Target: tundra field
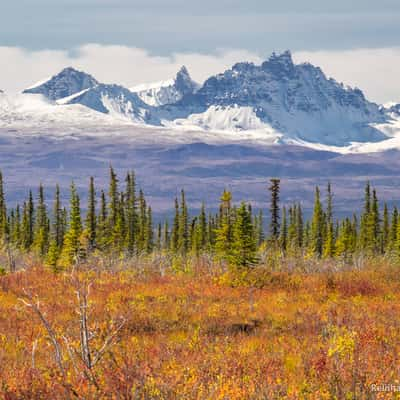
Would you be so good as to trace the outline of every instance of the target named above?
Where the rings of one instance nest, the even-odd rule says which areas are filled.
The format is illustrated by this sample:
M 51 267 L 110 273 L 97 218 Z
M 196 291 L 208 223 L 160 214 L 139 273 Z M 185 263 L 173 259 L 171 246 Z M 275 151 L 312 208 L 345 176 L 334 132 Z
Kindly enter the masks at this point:
M 399 383 L 400 325 L 398 317 L 400 310 L 400 280 L 397 266 L 381 258 L 351 268 L 328 261 L 306 261 L 301 265 L 282 260 L 279 269 L 261 265 L 252 269 L 228 271 L 221 264 L 211 264 L 207 258 L 187 263 L 185 269 L 172 265 L 169 259 L 153 257 L 152 261 L 114 264 L 111 270 L 105 259 L 57 273 L 33 262 L 18 272 L 2 275 L 0 283 L 0 397 L 5 400 L 36 399 L 358 399 L 398 398 L 395 393 L 376 392 L 373 385 Z

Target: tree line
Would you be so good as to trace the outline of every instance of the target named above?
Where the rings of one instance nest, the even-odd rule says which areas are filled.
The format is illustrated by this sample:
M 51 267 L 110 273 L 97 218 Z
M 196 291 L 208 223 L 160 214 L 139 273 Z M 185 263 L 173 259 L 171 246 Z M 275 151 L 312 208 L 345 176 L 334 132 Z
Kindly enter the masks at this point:
M 41 257 L 47 265 L 57 270 L 67 267 L 94 254 L 113 254 L 119 257 L 139 257 L 161 252 L 180 257 L 210 255 L 233 266 L 250 267 L 257 264 L 261 252 L 278 252 L 284 255 L 299 257 L 340 258 L 350 263 L 355 254 L 375 255 L 388 253 L 397 255 L 400 251 L 400 223 L 398 210 L 395 206 L 390 213 L 386 203 L 381 210 L 376 191 L 367 183 L 365 188 L 364 205 L 360 214 L 340 219 L 334 217 L 332 188 L 328 182 L 324 199 L 322 199 L 320 188 L 316 187 L 312 218 L 304 219 L 301 202 L 285 207 L 280 206 L 280 179 L 270 179 L 269 192 L 269 225 L 266 230 L 262 211 L 254 212 L 250 203 L 233 204 L 231 191 L 224 190 L 221 196 L 218 212 L 207 212 L 204 202 L 197 216 L 189 213 L 184 190 L 175 198 L 172 222 L 167 219 L 162 223 L 154 224 L 151 209 L 142 190 L 138 190 L 134 172 L 128 172 L 122 185 L 114 169 L 110 166 L 108 192 L 96 190 L 94 179 L 90 177 L 86 212 L 83 216 L 76 186 L 71 183 L 68 207 L 62 205 L 60 189 L 56 184 L 52 208 L 47 205 L 44 187 L 40 185 L 36 197 L 31 190 L 25 201 L 10 210 L 7 206 L 2 176 L 0 172 L 0 240 L 5 250 L 15 249 L 25 253 L 34 253 Z

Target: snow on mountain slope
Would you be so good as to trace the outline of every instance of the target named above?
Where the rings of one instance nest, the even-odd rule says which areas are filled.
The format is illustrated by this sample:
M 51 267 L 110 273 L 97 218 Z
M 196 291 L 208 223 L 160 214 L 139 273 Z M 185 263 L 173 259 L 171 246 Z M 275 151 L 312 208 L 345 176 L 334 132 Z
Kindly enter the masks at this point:
M 345 146 L 354 141 L 366 142 L 384 140 L 386 136 L 370 124 L 386 122 L 386 115 L 379 106 L 367 101 L 360 90 L 348 88 L 325 76 L 321 69 L 308 64 L 294 65 L 289 51 L 279 55 L 274 54 L 260 66 L 249 63 L 239 63 L 223 73 L 209 78 L 195 94 L 186 96 L 177 104 L 164 107 L 165 119 L 168 113 L 173 117 L 186 118 L 190 119 L 190 115 L 204 113 L 212 106 L 230 107 L 234 105 L 252 108 L 259 119 L 288 138 L 331 145 Z
M 98 84 L 97 80 L 88 74 L 74 69 L 74 68 L 69 67 L 64 69 L 56 75 L 45 81 L 40 82 L 22 92 L 25 94 L 41 94 L 50 100 L 56 101 L 95 86 Z
M 173 104 L 179 101 L 186 95 L 193 94 L 200 86 L 192 80 L 185 66 L 183 66 L 177 74 L 175 78 L 170 80 L 147 84 L 138 85 L 130 89 L 130 90 L 138 95 L 142 101 L 149 105 L 157 107 L 162 105 Z
M 150 107 L 143 102 L 136 94 L 121 86 L 117 85 L 110 85 L 100 84 L 92 88 L 83 91 L 79 94 L 71 97 L 67 100 L 65 104 L 80 104 L 90 108 L 101 113 L 108 114 L 117 119 L 123 118 L 138 123 L 144 123 L 151 120 L 151 116 Z
M 154 84 L 136 86 L 130 90 L 121 86 L 101 84 L 89 74 L 68 67 L 51 78 L 24 91 L 23 95 L 12 97 L 0 93 L 0 126 L 44 127 L 47 123 L 51 126 L 73 126 L 77 128 L 98 124 L 100 131 L 102 126 L 134 125 L 165 127 L 166 136 L 171 139 L 174 131 L 177 140 L 204 137 L 210 137 L 217 133 L 225 140 L 246 139 L 263 143 L 287 143 L 342 152 L 363 152 L 367 149 L 385 149 L 400 145 L 400 105 L 380 106 L 367 100 L 359 89 L 352 89 L 326 77 L 320 68 L 307 63 L 294 65 L 290 52 L 274 54 L 266 61 L 260 65 L 245 62 L 236 64 L 225 72 L 211 77 L 200 87 L 191 79 L 186 67 L 182 67 L 174 79 Z
M 72 105 L 58 106 L 48 100 L 43 95 L 22 94 L 11 96 L 4 94 L 0 94 L 0 127 L 5 128 L 16 129 L 27 128 L 25 129 L 46 128 L 56 129 L 60 133 L 65 127 L 73 127 L 77 130 L 84 129 L 88 126 L 94 127 L 116 125 L 115 119 L 107 115 L 102 114 L 81 105 Z
M 266 124 L 262 122 L 255 112 L 253 108 L 245 106 L 241 107 L 236 105 L 232 106 L 216 106 L 212 105 L 204 113 L 192 114 L 186 119 L 178 119 L 174 120 L 172 125 L 183 126 L 199 127 L 206 130 L 224 130 L 238 132 L 236 131 L 251 130 L 262 130 L 267 128 Z M 163 121 L 165 125 L 167 123 Z

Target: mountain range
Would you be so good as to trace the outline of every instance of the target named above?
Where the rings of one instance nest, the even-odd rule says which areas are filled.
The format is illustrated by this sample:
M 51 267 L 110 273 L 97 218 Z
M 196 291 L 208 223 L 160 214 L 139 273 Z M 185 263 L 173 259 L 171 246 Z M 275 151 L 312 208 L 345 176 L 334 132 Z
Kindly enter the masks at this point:
M 78 129 L 89 126 L 137 126 L 156 127 L 186 138 L 196 131 L 196 138 L 203 132 L 205 138 L 208 134 L 219 135 L 228 141 L 243 137 L 266 143 L 285 143 L 345 152 L 358 151 L 372 151 L 400 147 L 400 104 L 384 107 L 368 100 L 360 89 L 348 87 L 326 76 L 320 68 L 307 63 L 294 64 L 290 51 L 280 54 L 273 53 L 261 66 L 246 62 L 238 63 L 222 73 L 210 77 L 201 85 L 193 81 L 185 67 L 181 68 L 173 79 L 152 84 L 139 85 L 129 89 L 119 85 L 102 83 L 89 74 L 69 67 L 48 79 L 25 89 L 21 95 L 12 97 L 0 92 L 0 127 L 7 128 L 46 126 L 58 127 L 73 126 Z

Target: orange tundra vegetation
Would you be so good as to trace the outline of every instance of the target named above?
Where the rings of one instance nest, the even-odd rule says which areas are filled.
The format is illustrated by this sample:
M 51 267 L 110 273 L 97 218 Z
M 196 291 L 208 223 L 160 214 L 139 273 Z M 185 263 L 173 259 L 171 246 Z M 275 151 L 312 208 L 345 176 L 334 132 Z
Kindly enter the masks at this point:
M 159 273 L 129 268 L 116 271 L 103 271 L 82 266 L 71 271 L 56 274 L 42 267 L 33 267 L 0 277 L 0 398 L 5 400 L 28 399 L 354 399 L 388 398 L 370 391 L 371 384 L 399 383 L 400 349 L 400 277 L 397 267 L 381 265 L 367 266 L 362 270 L 312 273 L 270 272 L 262 268 L 241 272 L 221 272 Z

